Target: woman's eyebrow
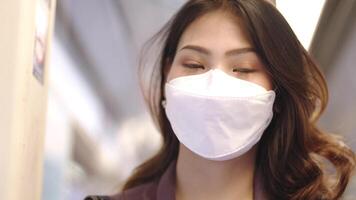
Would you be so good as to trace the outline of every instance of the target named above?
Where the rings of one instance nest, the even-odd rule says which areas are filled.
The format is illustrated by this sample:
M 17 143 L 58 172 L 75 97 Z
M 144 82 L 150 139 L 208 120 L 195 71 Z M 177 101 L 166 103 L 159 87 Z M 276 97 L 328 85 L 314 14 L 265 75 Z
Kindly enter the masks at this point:
M 186 50 L 184 49 L 186 49 L 195 51 L 202 54 L 209 55 L 212 53 L 207 49 L 203 47 L 194 45 L 187 45 L 183 47 L 178 51 Z
M 239 48 L 230 50 L 225 53 L 226 56 L 230 56 L 243 54 L 247 53 L 256 52 L 254 48 L 250 47 L 245 47 L 243 48 Z M 195 45 L 187 45 L 183 47 L 178 51 L 181 51 L 185 49 L 192 50 L 202 54 L 209 55 L 211 55 L 211 52 L 207 49 L 203 47 Z
M 225 54 L 226 56 L 230 56 L 243 54 L 248 53 L 254 53 L 257 51 L 254 48 L 250 47 L 243 47 L 245 48 L 240 48 L 227 51 Z

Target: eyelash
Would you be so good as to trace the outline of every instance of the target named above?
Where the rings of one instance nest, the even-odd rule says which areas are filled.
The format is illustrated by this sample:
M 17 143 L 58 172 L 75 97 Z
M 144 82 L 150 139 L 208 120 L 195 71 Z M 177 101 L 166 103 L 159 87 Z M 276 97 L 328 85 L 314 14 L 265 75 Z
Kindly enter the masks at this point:
M 238 68 L 234 68 L 233 71 L 234 72 L 245 74 L 252 73 L 256 71 L 255 69 L 252 69 L 239 67 Z M 205 69 L 205 67 L 203 65 L 199 64 L 183 64 L 183 66 L 189 68 L 193 69 L 197 69 L 202 68 L 200 69 Z
M 235 68 L 234 67 L 233 72 L 243 73 L 246 74 L 255 72 L 256 70 L 255 69 L 243 68 Z
M 204 69 L 206 68 L 202 65 L 198 64 L 183 64 L 183 66 L 188 68 L 197 69 L 202 68 L 200 69 Z

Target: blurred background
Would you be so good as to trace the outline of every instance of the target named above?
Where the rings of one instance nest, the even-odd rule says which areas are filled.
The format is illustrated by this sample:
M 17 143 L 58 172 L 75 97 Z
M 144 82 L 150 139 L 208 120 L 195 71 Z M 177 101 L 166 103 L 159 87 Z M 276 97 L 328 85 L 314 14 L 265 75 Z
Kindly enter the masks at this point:
M 114 194 L 130 174 L 133 168 L 156 152 L 160 145 L 160 138 L 145 108 L 138 85 L 137 66 L 139 52 L 144 42 L 160 29 L 185 1 L 177 0 L 57 0 L 55 26 L 52 40 L 49 73 L 49 83 L 43 183 L 43 200 L 73 200 L 82 199 L 89 194 Z M 356 1 L 352 0 L 277 0 L 277 7 L 286 18 L 301 41 L 321 66 L 326 75 L 330 91 L 330 104 L 320 122 L 320 126 L 326 130 L 343 136 L 351 147 L 356 150 L 355 132 L 356 128 L 356 53 Z M 353 199 L 356 195 L 356 184 L 354 179 L 348 189 L 345 199 Z

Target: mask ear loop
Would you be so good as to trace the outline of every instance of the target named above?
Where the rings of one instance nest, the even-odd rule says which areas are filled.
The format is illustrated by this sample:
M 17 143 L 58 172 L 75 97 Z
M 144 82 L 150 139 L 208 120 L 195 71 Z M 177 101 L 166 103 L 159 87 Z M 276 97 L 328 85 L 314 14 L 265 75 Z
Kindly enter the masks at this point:
M 167 105 L 166 99 L 163 99 L 161 102 L 162 107 L 165 109 L 166 107 L 166 103 Z

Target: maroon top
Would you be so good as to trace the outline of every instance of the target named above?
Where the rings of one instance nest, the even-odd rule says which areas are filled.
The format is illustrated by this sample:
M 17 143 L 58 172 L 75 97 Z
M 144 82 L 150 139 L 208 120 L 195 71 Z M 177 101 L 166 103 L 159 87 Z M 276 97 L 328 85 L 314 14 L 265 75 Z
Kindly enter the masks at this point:
M 113 196 L 91 196 L 86 198 L 85 200 L 175 200 L 175 185 L 176 165 L 176 161 L 173 161 L 167 169 L 162 176 L 159 181 L 152 182 L 144 184 L 131 188 Z M 254 200 L 266 200 L 266 199 L 261 186 L 260 175 L 257 173 L 254 180 Z

